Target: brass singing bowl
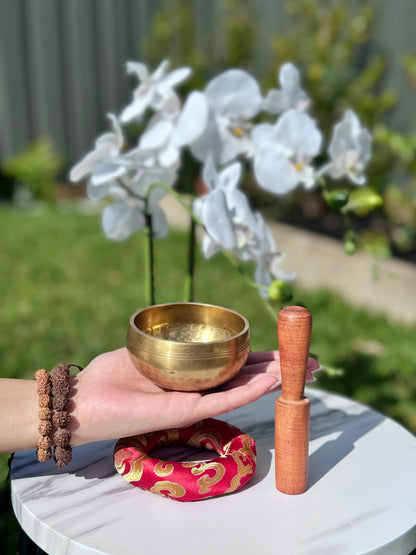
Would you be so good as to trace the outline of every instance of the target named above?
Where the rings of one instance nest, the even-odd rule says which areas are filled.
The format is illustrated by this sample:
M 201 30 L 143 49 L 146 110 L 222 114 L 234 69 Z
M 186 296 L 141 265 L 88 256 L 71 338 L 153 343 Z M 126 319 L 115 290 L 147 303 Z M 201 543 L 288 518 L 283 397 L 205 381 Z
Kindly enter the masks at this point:
M 149 307 L 138 311 L 131 316 L 128 329 L 126 344 L 129 355 L 133 363 L 142 374 L 161 387 L 173 390 L 186 391 L 198 391 L 216 387 L 234 377 L 246 362 L 250 349 L 250 337 L 249 324 L 246 318 L 236 312 L 222 307 L 205 304 L 191 303 L 169 303 Z

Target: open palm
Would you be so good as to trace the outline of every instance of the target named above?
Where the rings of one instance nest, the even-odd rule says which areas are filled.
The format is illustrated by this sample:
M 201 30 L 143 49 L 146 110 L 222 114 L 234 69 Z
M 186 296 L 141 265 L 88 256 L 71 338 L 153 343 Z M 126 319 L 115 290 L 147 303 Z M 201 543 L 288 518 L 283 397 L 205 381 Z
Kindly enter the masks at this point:
M 119 438 L 162 429 L 187 426 L 201 419 L 215 416 L 253 402 L 271 389 L 279 386 L 281 374 L 280 370 L 279 355 L 278 351 L 264 351 L 251 353 L 245 366 L 236 377 L 217 390 L 208 392 L 186 392 L 168 391 L 156 385 L 138 372 L 132 363 L 125 348 L 121 348 L 98 356 L 81 372 L 71 380 L 72 386 L 71 399 L 71 429 L 73 446 L 98 440 Z M 307 381 L 313 380 L 311 372 L 320 368 L 316 361 L 308 359 Z

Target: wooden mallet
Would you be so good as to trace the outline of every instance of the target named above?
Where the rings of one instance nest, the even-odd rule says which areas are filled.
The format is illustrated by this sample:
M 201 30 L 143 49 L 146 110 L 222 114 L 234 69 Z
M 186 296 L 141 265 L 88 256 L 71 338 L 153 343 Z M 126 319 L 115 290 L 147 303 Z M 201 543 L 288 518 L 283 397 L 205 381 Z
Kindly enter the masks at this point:
M 282 395 L 276 399 L 275 410 L 275 458 L 276 488 L 280 491 L 287 494 L 301 494 L 307 490 L 308 480 L 310 401 L 304 394 L 306 370 L 309 352 L 312 324 L 311 315 L 307 309 L 299 306 L 290 306 L 281 310 L 278 317 L 278 333 L 282 382 Z

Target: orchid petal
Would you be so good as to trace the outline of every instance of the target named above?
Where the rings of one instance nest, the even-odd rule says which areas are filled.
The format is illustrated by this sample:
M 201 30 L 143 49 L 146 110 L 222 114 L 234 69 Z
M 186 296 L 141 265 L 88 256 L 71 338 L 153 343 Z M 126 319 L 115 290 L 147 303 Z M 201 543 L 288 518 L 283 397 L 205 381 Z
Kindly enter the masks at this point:
M 126 69 L 128 74 L 136 74 L 140 82 L 142 82 L 148 79 L 149 75 L 149 73 L 147 68 L 143 63 L 131 61 L 126 62 Z
M 269 286 L 273 280 L 271 274 L 266 265 L 262 260 L 259 260 L 255 270 L 255 274 L 254 278 L 256 283 L 263 286 Z M 267 298 L 268 295 L 267 292 L 259 290 L 260 294 L 264 297 Z
M 92 151 L 84 156 L 71 170 L 69 174 L 70 180 L 74 182 L 78 181 L 87 175 L 92 172 L 97 163 L 101 160 L 102 154 L 96 151 Z
M 164 168 L 170 168 L 175 166 L 179 163 L 180 159 L 180 151 L 177 147 L 170 144 L 160 152 L 158 158 L 160 165 Z
M 168 139 L 172 132 L 173 128 L 173 123 L 165 119 L 161 119 L 155 123 L 145 130 L 141 137 L 139 144 L 139 148 L 146 150 L 150 150 L 157 149 L 164 145 Z
M 197 198 L 193 201 L 192 206 L 192 210 L 195 217 L 196 217 L 201 223 L 203 219 L 203 209 L 205 201 L 205 199 L 203 198 Z
M 263 123 L 256 125 L 252 128 L 251 133 L 251 137 L 254 142 L 256 146 L 260 148 L 266 145 L 273 140 L 273 125 L 268 123 Z
M 124 142 L 124 136 L 120 123 L 118 119 L 114 114 L 108 112 L 107 117 L 109 119 L 112 126 L 114 132 L 113 135 L 115 141 L 116 141 L 118 151 L 120 149 Z
M 205 97 L 202 93 L 196 91 L 191 93 L 187 99 L 177 122 L 176 128 L 172 137 L 172 142 L 179 147 L 190 144 L 200 137 L 207 125 L 208 120 L 209 108 L 208 103 Z
M 211 190 L 215 190 L 218 177 L 218 173 L 215 166 L 213 157 L 211 152 L 207 156 L 205 163 L 203 167 L 202 178 L 207 187 Z
M 227 211 L 226 199 L 223 191 L 218 189 L 213 191 L 206 197 L 203 209 L 203 219 L 207 232 L 212 236 L 214 240 L 225 248 L 233 248 L 235 245 L 235 240 L 232 223 L 228 210 Z
M 270 113 L 274 114 L 278 114 L 284 111 L 287 107 L 285 99 L 282 91 L 276 89 L 272 89 L 268 91 L 268 92 L 264 100 L 262 105 L 262 109 Z
M 255 158 L 253 168 L 255 176 L 260 186 L 266 190 L 275 194 L 285 194 L 295 188 L 298 183 L 298 174 L 289 160 L 274 148 L 265 148 L 260 150 L 258 154 Z
M 105 207 L 102 217 L 102 224 L 105 235 L 109 238 L 114 240 L 121 241 L 125 239 L 135 231 L 145 227 L 145 218 L 142 212 L 134 206 L 128 206 L 124 203 L 118 202 Z
M 308 100 L 305 92 L 300 88 L 300 75 L 298 70 L 292 63 L 288 62 L 281 67 L 278 77 L 288 103 L 288 107 L 297 106 L 300 104 L 304 104 Z
M 86 193 L 89 200 L 95 201 L 100 200 L 104 198 L 108 195 L 113 184 L 110 182 L 98 186 L 92 184 L 90 180 L 87 184 Z
M 169 226 L 167 218 L 165 213 L 159 206 L 155 206 L 151 212 L 152 218 L 152 228 L 155 238 L 162 238 L 167 236 L 169 232 Z
M 242 169 L 242 165 L 238 162 L 229 165 L 222 170 L 219 175 L 219 184 L 220 188 L 224 190 L 228 189 L 232 189 L 236 188 L 238 184 L 241 177 Z
M 205 93 L 211 105 L 218 114 L 237 119 L 242 118 L 248 120 L 255 116 L 258 112 L 262 103 L 262 98 L 259 86 L 256 80 L 250 75 L 244 71 L 237 69 L 231 69 L 222 73 L 209 82 L 206 88 Z
M 122 112 L 120 118 L 121 122 L 126 123 L 130 122 L 135 119 L 139 119 L 143 114 L 149 105 L 152 99 L 153 93 L 150 89 L 146 92 L 134 98 L 133 102 L 126 107 Z
M 167 192 L 164 188 L 158 186 L 154 186 L 150 192 L 148 200 L 148 206 L 150 211 L 152 212 L 157 209 L 159 201 L 166 196 Z
M 166 73 L 171 63 L 167 60 L 163 60 L 156 69 L 151 76 L 152 81 L 156 81 L 161 79 Z
M 190 149 L 193 155 L 200 161 L 204 161 L 210 152 L 215 162 L 219 161 L 221 153 L 221 144 L 220 137 L 217 125 L 213 117 L 209 117 L 207 124 L 202 135 L 197 138 L 190 146 Z
M 183 82 L 188 79 L 192 72 L 191 68 L 187 67 L 182 67 L 174 70 L 161 78 L 157 86 L 163 90 L 171 89 L 175 87 Z
M 307 114 L 294 109 L 290 109 L 282 115 L 274 126 L 273 133 L 275 140 L 288 147 L 294 151 L 310 157 L 316 156 L 320 150 L 322 142 L 322 136 L 313 119 Z
M 92 185 L 98 186 L 113 180 L 121 176 L 126 173 L 126 168 L 119 164 L 110 162 L 102 164 L 95 169 L 91 177 L 91 181 Z
M 229 209 L 234 213 L 234 222 L 243 224 L 249 228 L 255 228 L 257 224 L 256 220 L 247 198 L 245 194 L 241 191 L 236 189 L 231 189 L 226 192 L 227 205 Z
M 202 248 L 205 258 L 210 258 L 222 250 L 222 246 L 215 241 L 210 235 L 206 234 L 205 234 L 203 238 L 202 244 Z
M 371 156 L 371 147 L 372 139 L 371 135 L 367 129 L 361 127 L 358 117 L 349 109 L 343 119 L 335 125 L 332 138 L 328 150 L 331 157 L 331 162 L 324 166 L 319 173 L 326 173 L 335 179 L 339 178 L 345 175 L 356 185 L 363 185 L 366 180 L 362 173 Z
M 243 144 L 241 138 L 236 136 L 225 127 L 221 126 L 223 127 L 219 127 L 219 133 L 221 144 L 221 155 L 219 161 L 220 165 L 226 164 L 230 162 L 236 158 L 241 154 Z

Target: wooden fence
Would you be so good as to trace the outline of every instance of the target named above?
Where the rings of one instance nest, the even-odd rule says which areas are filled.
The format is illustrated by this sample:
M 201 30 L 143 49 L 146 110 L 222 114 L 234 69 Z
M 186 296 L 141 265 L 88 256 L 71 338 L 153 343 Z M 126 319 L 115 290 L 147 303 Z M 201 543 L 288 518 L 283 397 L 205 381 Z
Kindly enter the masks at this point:
M 130 99 L 133 82 L 125 73 L 125 62 L 130 59 L 137 60 L 143 59 L 143 40 L 148 34 L 153 16 L 160 8 L 160 0 L 0 0 L 0 160 L 23 149 L 30 141 L 43 134 L 51 136 L 57 149 L 70 165 L 90 148 L 96 136 L 107 128 L 105 114 L 110 111 L 118 112 Z M 416 48 L 416 0 L 374 0 L 379 14 L 375 39 L 383 42 L 387 54 L 394 62 L 400 54 Z M 267 33 L 276 31 L 276 24 L 281 20 L 283 0 L 256 0 L 256 14 L 264 39 L 258 49 L 259 56 L 267 56 Z M 221 0 L 188 0 L 196 12 L 197 24 L 216 40 L 214 33 L 216 18 L 221 16 Z M 414 93 L 404 91 L 408 94 L 397 110 L 396 119 L 405 127 L 415 126 Z M 387 78 L 399 88 L 407 86 L 397 67 L 398 61 Z

